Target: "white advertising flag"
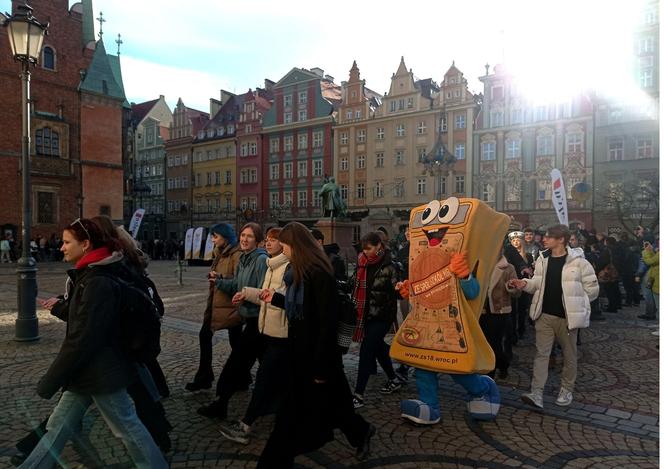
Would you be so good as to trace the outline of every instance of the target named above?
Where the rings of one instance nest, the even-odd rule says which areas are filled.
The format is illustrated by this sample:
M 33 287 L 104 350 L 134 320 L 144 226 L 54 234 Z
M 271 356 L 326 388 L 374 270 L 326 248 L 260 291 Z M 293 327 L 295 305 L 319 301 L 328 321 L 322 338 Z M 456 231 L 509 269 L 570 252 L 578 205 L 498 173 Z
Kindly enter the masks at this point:
M 134 213 L 132 217 L 130 222 L 128 231 L 131 233 L 133 238 L 136 239 L 143 218 L 145 213 L 145 209 L 139 208 Z
M 201 246 L 204 228 L 203 227 L 199 227 L 195 229 L 193 236 L 192 259 L 199 259 L 201 252 Z
M 562 176 L 558 169 L 554 169 L 551 171 L 552 185 L 552 202 L 560 223 L 568 226 L 568 217 L 567 202 L 564 184 Z
M 214 247 L 214 243 L 212 239 L 212 232 L 208 233 L 205 245 L 204 258 L 204 260 L 209 261 L 207 260 L 212 260 Z
M 184 259 L 191 259 L 192 257 L 192 244 L 193 238 L 194 228 L 190 228 L 186 231 L 185 238 L 185 248 Z

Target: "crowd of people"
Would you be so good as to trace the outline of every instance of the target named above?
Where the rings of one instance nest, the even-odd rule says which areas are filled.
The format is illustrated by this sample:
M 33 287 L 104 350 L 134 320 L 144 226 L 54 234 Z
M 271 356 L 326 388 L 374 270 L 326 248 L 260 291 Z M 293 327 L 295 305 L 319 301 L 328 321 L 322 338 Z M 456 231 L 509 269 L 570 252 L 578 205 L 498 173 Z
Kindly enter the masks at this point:
M 378 391 L 383 394 L 395 393 L 409 380 L 410 367 L 393 364 L 386 339 L 409 312 L 404 280 L 408 278 L 408 235 L 390 243 L 384 230 L 367 233 L 359 242 L 357 259 L 350 275 L 335 243 L 325 245 L 323 234 L 296 222 L 264 231 L 260 225 L 249 222 L 237 232 L 230 224 L 220 223 L 210 227 L 215 256 L 206 283 L 208 294 L 199 336 L 200 355 L 197 370 L 185 388 L 190 393 L 215 387 L 215 399 L 197 410 L 201 416 L 218 420 L 221 436 L 244 445 L 253 437 L 252 426 L 260 417 L 276 413 L 276 419 L 259 460 L 258 467 L 291 467 L 296 455 L 315 450 L 333 439 L 333 429 L 340 429 L 361 461 L 368 457 L 376 427 L 357 412 L 371 397 L 365 391 L 379 364 L 387 379 Z M 94 402 L 114 435 L 120 438 L 137 467 L 167 467 L 163 452 L 170 450 L 170 428 L 161 400 L 171 394 L 155 356 L 141 361 L 129 354 L 123 338 L 123 296 L 117 290 L 127 284 L 144 286 L 161 315 L 164 307 L 146 270 L 148 257 L 124 229 L 115 227 L 107 216 L 91 219 L 78 219 L 64 229 L 60 251 L 65 261 L 71 263 L 64 295 L 41 301 L 42 306 L 67 323 L 67 331 L 59 353 L 38 385 L 37 393 L 46 400 L 63 390 L 57 405 L 39 432 L 22 439 L 15 462 L 25 468 L 52 466 L 68 439 L 75 438 L 86 409 Z M 563 356 L 562 385 L 555 404 L 566 406 L 572 402 L 577 370 L 578 331 L 589 326 L 590 319 L 604 320 L 603 313 L 614 313 L 623 305 L 650 304 L 641 319 L 658 317 L 658 239 L 641 229 L 617 239 L 582 228 L 572 232 L 564 225 L 553 225 L 543 234 L 529 228 L 509 232 L 496 259 L 479 323 L 497 358 L 489 377 L 507 378 L 515 347 L 534 325 L 536 351 L 530 392 L 522 396 L 524 402 L 542 409 L 544 388 L 556 342 Z M 348 284 L 356 318 L 351 339 L 359 344 L 359 364 L 353 391 L 344 370 L 338 328 L 340 319 L 339 286 Z M 235 393 L 252 388 L 251 398 L 240 421 L 226 420 Z M 223 364 L 216 362 L 212 345 L 214 332 L 227 329 L 231 349 Z M 600 306 L 600 295 L 607 299 L 605 307 Z

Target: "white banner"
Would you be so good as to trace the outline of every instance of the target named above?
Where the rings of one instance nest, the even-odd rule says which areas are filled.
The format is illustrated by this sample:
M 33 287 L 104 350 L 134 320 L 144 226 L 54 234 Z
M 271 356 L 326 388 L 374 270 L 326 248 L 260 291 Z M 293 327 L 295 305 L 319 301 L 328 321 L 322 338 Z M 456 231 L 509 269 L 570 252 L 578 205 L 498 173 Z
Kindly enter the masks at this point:
M 568 226 L 568 216 L 567 201 L 563 179 L 559 169 L 554 169 L 551 171 L 552 185 L 552 202 L 560 223 Z
M 130 222 L 128 231 L 129 231 L 134 239 L 136 239 L 143 218 L 145 213 L 145 209 L 140 208 L 135 211 L 132 217 Z
M 212 260 L 213 257 L 214 243 L 212 239 L 212 232 L 208 233 L 205 245 L 204 258 L 204 260 L 209 261 L 207 260 Z
M 193 236 L 192 259 L 199 259 L 201 252 L 201 246 L 204 228 L 203 227 L 199 227 L 195 229 Z
M 186 231 L 185 238 L 185 248 L 184 259 L 191 259 L 192 257 L 192 242 L 193 238 L 194 228 L 190 228 Z

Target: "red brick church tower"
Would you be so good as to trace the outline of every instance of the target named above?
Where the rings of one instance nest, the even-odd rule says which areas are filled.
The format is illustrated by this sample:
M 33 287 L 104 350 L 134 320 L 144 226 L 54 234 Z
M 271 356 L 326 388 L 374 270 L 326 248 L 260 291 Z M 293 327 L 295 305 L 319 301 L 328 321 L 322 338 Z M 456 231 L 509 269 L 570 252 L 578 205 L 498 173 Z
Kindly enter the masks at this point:
M 122 110 L 126 103 L 118 57 L 107 55 L 101 40 L 95 42 L 92 0 L 83 0 L 69 8 L 68 0 L 32 0 L 33 13 L 39 21 L 50 23 L 39 64 L 32 68 L 31 93 L 31 180 L 32 236 L 61 236 L 62 228 L 79 216 L 91 217 L 104 212 L 116 220 L 122 220 L 122 135 L 123 131 Z M 17 236 L 17 228 L 21 223 L 21 103 L 20 64 L 12 60 L 6 28 L 0 28 L 0 115 L 3 130 L 0 134 L 0 184 L 4 190 L 0 208 L 0 228 Z M 12 0 L 12 11 L 23 2 Z M 0 14 L 0 24 L 5 20 Z

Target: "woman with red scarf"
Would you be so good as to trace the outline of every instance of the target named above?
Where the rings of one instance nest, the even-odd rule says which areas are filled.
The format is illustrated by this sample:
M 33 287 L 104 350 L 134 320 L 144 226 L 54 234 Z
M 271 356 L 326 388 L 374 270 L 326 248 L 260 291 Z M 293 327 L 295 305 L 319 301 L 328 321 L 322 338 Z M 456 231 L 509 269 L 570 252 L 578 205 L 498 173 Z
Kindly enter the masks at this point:
M 370 232 L 361 239 L 362 250 L 359 254 L 354 279 L 354 289 L 353 298 L 357 311 L 357 325 L 352 339 L 356 342 L 361 342 L 357 380 L 353 399 L 355 408 L 364 407 L 364 392 L 376 360 L 387 375 L 389 381 L 379 390 L 383 394 L 389 394 L 399 389 L 403 380 L 395 373 L 389 354 L 389 345 L 383 340 L 396 320 L 397 305 L 400 295 L 394 288 L 399 280 L 399 270 L 382 241 L 381 235 L 376 232 Z
M 121 439 L 136 466 L 140 468 L 166 468 L 167 464 L 155 442 L 139 419 L 126 389 L 133 377 L 135 370 L 129 358 L 125 356 L 119 343 L 121 300 L 120 284 L 112 278 L 121 276 L 123 255 L 117 241 L 109 238 L 95 223 L 87 219 L 77 219 L 64 230 L 62 251 L 65 260 L 76 266 L 68 272 L 66 307 L 59 312 L 67 322 L 66 335 L 57 356 L 36 387 L 39 396 L 48 400 L 62 388 L 63 392 L 46 425 L 47 432 L 20 467 L 25 468 L 42 467 L 52 463 L 51 457 L 57 457 L 80 424 L 87 409 L 94 402 L 101 415 L 116 436 Z

